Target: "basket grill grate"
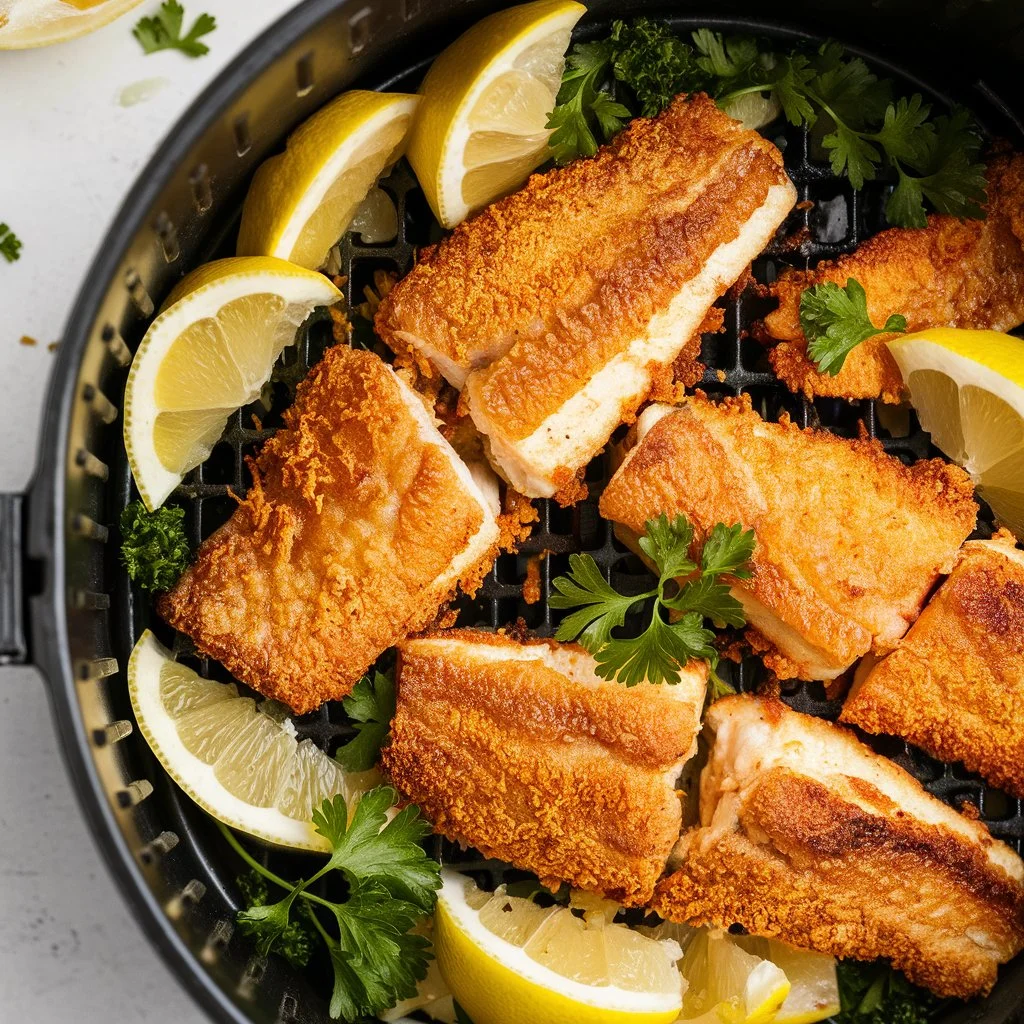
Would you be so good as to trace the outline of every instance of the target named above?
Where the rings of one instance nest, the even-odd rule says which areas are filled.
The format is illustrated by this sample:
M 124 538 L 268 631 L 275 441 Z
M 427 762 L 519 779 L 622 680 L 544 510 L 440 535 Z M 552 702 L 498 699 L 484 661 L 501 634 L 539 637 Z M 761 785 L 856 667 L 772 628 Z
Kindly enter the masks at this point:
M 570 552 L 591 553 L 607 578 L 620 590 L 645 590 L 650 578 L 639 561 L 613 537 L 611 525 L 599 517 L 596 502 L 607 479 L 607 462 L 600 456 L 587 470 L 590 498 L 569 510 L 546 500 L 537 503 L 541 519 L 518 553 L 501 555 L 474 599 L 459 598 L 459 625 L 502 626 L 521 618 L 540 635 L 552 635 L 561 615 L 548 606 L 552 578 L 567 571 Z M 702 358 L 708 367 L 700 386 L 712 396 L 750 394 L 755 408 L 769 420 L 787 412 L 799 425 L 821 427 L 845 436 L 857 436 L 859 423 L 890 452 L 907 462 L 938 454 L 911 411 L 906 431 L 895 437 L 884 428 L 874 401 L 810 400 L 792 395 L 772 374 L 761 346 L 745 336 L 750 324 L 767 310 L 761 299 L 749 294 L 724 300 L 725 331 L 704 338 Z M 775 245 L 753 263 L 754 280 L 769 283 L 783 264 L 803 266 L 853 250 L 862 239 L 885 227 L 883 208 L 888 186 L 872 181 L 859 191 L 832 175 L 826 162 L 816 159 L 808 131 L 786 128 L 777 138 L 801 201 L 779 235 L 803 234 L 799 247 Z M 289 383 L 301 379 L 332 342 L 329 320 L 310 324 L 282 360 L 266 407 L 250 406 L 233 415 L 222 438 L 205 464 L 190 473 L 170 499 L 186 508 L 186 521 L 194 547 L 229 517 L 235 505 L 230 493 L 244 494 L 251 481 L 244 460 L 279 426 L 281 413 L 291 402 Z M 407 271 L 417 247 L 440 238 L 440 231 L 407 164 L 403 160 L 381 185 L 396 203 L 399 235 L 389 244 L 367 244 L 348 234 L 341 243 L 341 266 L 349 308 L 360 301 L 376 270 Z M 994 834 L 1019 850 L 1024 839 L 1023 806 L 956 765 L 944 765 L 897 739 L 869 738 L 871 745 L 914 774 L 933 793 L 953 805 L 973 803 Z M 353 733 L 339 702 L 295 721 L 299 733 L 331 752 Z M 434 851 L 489 886 L 524 875 L 439 840 Z M 783 682 L 783 697 L 793 708 L 829 719 L 837 718 L 842 702 L 827 699 L 823 684 Z M 202 857 L 230 899 L 233 888 L 223 856 L 213 863 L 201 816 L 185 801 L 174 799 L 184 835 L 196 834 Z M 136 613 L 149 625 L 185 660 L 210 677 L 229 679 L 218 664 L 195 657 L 191 641 L 169 628 L 136 602 Z M 759 661 L 751 656 L 738 665 L 724 662 L 722 670 L 740 690 L 753 691 L 765 676 Z M 541 601 L 530 606 L 522 599 L 528 557 L 548 552 L 541 562 Z M 301 857 L 253 849 L 286 876 L 300 876 L 309 866 Z M 983 511 L 975 536 L 989 536 L 992 527 Z

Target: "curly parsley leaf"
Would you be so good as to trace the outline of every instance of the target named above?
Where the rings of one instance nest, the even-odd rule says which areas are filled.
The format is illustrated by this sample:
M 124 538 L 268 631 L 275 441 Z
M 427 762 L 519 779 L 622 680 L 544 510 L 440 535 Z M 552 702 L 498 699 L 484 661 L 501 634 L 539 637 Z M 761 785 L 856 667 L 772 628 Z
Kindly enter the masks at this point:
M 303 967 L 308 965 L 315 945 L 316 935 L 308 918 L 308 911 L 302 913 L 306 906 L 302 904 L 296 920 L 287 922 L 282 930 L 274 927 L 276 937 L 270 944 L 274 952 L 281 956 L 292 966 Z M 247 911 L 268 905 L 269 899 L 269 887 L 265 879 L 257 871 L 250 869 L 247 873 L 238 877 L 235 882 L 245 901 Z M 255 936 L 259 945 L 264 943 L 263 925 L 251 925 L 249 918 L 238 921 L 243 932 Z
M 0 255 L 8 262 L 14 262 L 20 258 L 20 251 L 22 247 L 22 242 L 6 223 L 0 223 Z
M 846 357 L 855 347 L 868 338 L 882 333 L 904 333 L 908 327 L 905 317 L 899 314 L 892 314 L 881 328 L 876 327 L 869 318 L 865 290 L 855 278 L 849 278 L 844 289 L 834 282 L 827 282 L 804 289 L 800 301 L 800 320 L 808 345 L 808 353 L 820 371 L 834 376 L 842 370 Z
M 693 49 L 685 43 L 665 24 L 641 16 L 628 23 L 617 19 L 612 26 L 610 39 L 613 49 L 611 64 L 615 79 L 627 86 L 638 101 L 640 115 L 647 117 L 656 117 L 680 92 L 693 91 L 697 82 L 702 80 L 700 66 Z
M 684 515 L 671 520 L 664 514 L 645 523 L 645 534 L 639 542 L 642 551 L 655 566 L 659 576 L 657 586 L 639 595 L 621 595 L 605 580 L 590 555 L 570 555 L 570 574 L 555 579 L 551 605 L 557 608 L 580 608 L 560 623 L 555 638 L 564 641 L 576 639 L 595 657 L 597 675 L 632 686 L 642 681 L 679 683 L 681 667 L 692 659 L 705 659 L 713 668 L 717 663 L 713 632 L 704 626 L 705 617 L 723 625 L 743 625 L 742 609 L 721 577 L 748 578 L 747 563 L 754 549 L 754 532 L 717 524 L 703 545 L 698 562 L 691 556 L 695 531 Z M 613 630 L 623 625 L 627 612 L 653 598 L 647 626 L 638 637 L 614 637 Z M 673 612 L 674 622 L 664 616 Z M 671 596 L 666 590 L 678 588 Z
M 131 579 L 143 589 L 157 591 L 166 591 L 172 588 L 189 563 L 191 555 L 184 528 L 184 508 L 165 506 L 149 512 L 140 500 L 129 504 L 120 515 L 120 531 L 122 536 L 121 559 Z
M 288 892 L 278 903 L 268 904 L 263 893 L 254 889 L 248 907 L 236 915 L 241 930 L 255 939 L 260 953 L 285 952 L 294 926 L 293 914 L 301 914 L 314 927 L 330 956 L 335 978 L 330 1010 L 332 1017 L 353 1021 L 362 1016 L 377 1014 L 416 993 L 416 982 L 425 976 L 430 956 L 428 939 L 411 931 L 424 916 L 433 911 L 440 882 L 440 865 L 429 858 L 418 842 L 431 831 L 414 806 L 403 807 L 389 822 L 387 815 L 398 797 L 394 790 L 383 785 L 363 795 L 350 820 L 344 796 L 325 801 L 312 817 L 316 830 L 330 842 L 333 852 L 325 865 L 309 878 L 292 885 L 255 861 L 226 827 L 220 826 L 225 838 L 255 873 Z M 347 883 L 347 895 L 342 901 L 331 901 L 309 891 L 312 884 L 332 871 L 341 871 Z M 337 935 L 331 933 L 317 915 L 317 910 L 332 917 Z M 301 911 L 295 909 L 301 900 L 305 905 Z
M 371 769 L 376 763 L 382 744 L 387 736 L 396 707 L 394 682 L 390 674 L 375 671 L 372 678 L 368 675 L 363 677 L 342 701 L 343 707 L 349 718 L 355 722 L 356 736 L 339 748 L 334 757 L 346 771 L 361 772 Z
M 209 46 L 199 41 L 201 37 L 214 31 L 216 27 L 215 17 L 207 13 L 200 14 L 186 34 L 182 36 L 184 9 L 176 0 L 165 0 L 155 16 L 141 18 L 132 31 L 146 54 L 168 49 L 176 49 L 190 57 L 197 58 L 209 52 Z
M 836 964 L 841 1006 L 841 1011 L 834 1019 L 841 1024 L 925 1024 L 933 1020 L 946 1003 L 926 990 L 915 986 L 883 961 L 871 962 L 840 961 Z

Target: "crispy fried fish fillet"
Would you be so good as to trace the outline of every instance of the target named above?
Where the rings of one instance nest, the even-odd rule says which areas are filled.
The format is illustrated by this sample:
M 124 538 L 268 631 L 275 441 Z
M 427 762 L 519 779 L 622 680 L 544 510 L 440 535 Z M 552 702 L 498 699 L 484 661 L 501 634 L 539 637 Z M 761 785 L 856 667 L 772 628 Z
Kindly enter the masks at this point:
M 659 883 L 652 908 L 667 919 L 727 927 L 739 923 L 752 933 L 847 958 L 888 958 L 914 982 L 945 996 L 969 997 L 992 989 L 998 968 L 1024 947 L 1024 864 L 1006 845 L 993 839 L 983 824 L 962 816 L 929 794 L 911 776 L 834 724 L 792 711 L 776 699 L 745 695 L 719 700 L 709 710 L 705 723 L 713 738 L 710 759 L 701 776 L 700 826 L 683 835 L 673 854 L 674 872 Z
M 866 289 L 868 309 L 873 324 L 883 324 L 891 313 L 905 314 L 910 332 L 940 326 L 1007 331 L 1024 321 L 1024 154 L 993 159 L 988 168 L 988 215 L 986 220 L 960 220 L 951 216 L 931 214 L 926 228 L 890 228 L 871 238 L 849 255 L 820 263 L 810 271 L 786 270 L 769 290 L 780 302 L 756 332 L 763 341 L 778 342 L 768 355 L 775 372 L 793 390 L 811 398 L 817 395 L 856 398 L 882 397 L 886 402 L 898 402 L 906 395 L 900 371 L 885 345 L 894 335 L 878 335 L 854 348 L 837 376 L 820 373 L 806 354 L 807 345 L 799 319 L 800 296 L 805 288 L 828 281 L 844 286 L 851 276 Z
M 465 393 L 473 420 L 488 439 L 491 460 L 502 475 L 528 496 L 552 496 L 602 448 L 615 428 L 635 411 L 652 386 L 652 370 L 670 365 L 700 325 L 711 306 L 763 248 L 796 201 L 776 147 L 723 114 L 706 95 L 678 98 L 658 119 L 638 119 L 595 156 L 531 178 L 523 190 L 493 204 L 434 247 L 423 251 L 415 268 L 382 302 L 375 321 L 378 333 L 396 351 L 412 348 Z
M 632 906 L 647 903 L 680 830 L 681 808 L 674 786 L 684 762 L 694 753 L 707 676 L 704 662 L 691 662 L 677 686 L 644 684 L 629 688 L 596 677 L 593 660 L 581 647 L 542 640 L 520 643 L 503 635 L 457 629 L 407 641 L 399 646 L 396 711 L 390 744 L 382 753 L 382 766 L 398 788 L 421 808 L 438 832 L 534 873 L 553 888 L 562 881 Z
M 703 535 L 718 522 L 741 523 L 757 533 L 752 578 L 732 587 L 753 630 L 748 634 L 770 668 L 784 678 L 833 679 L 869 650 L 886 651 L 906 632 L 940 573 L 947 572 L 975 522 L 976 510 L 967 473 L 938 459 L 907 467 L 875 442 L 843 439 L 824 431 L 802 430 L 790 423 L 768 423 L 751 410 L 749 395 L 716 405 L 700 394 L 679 407 L 649 406 L 632 432 L 635 443 L 601 497 L 600 514 L 616 522 L 621 540 L 633 545 L 650 517 L 685 513 Z
M 460 581 L 475 581 L 494 556 L 498 534 L 493 503 L 437 430 L 423 403 L 378 356 L 339 345 L 331 348 L 298 390 L 295 404 L 285 415 L 285 425 L 250 464 L 254 483 L 229 522 L 204 542 L 192 566 L 157 606 L 168 623 L 192 637 L 200 651 L 221 661 L 239 680 L 303 713 L 346 694 L 380 653 L 410 633 L 427 626 Z
M 841 718 L 870 732 L 899 735 L 945 761 L 959 761 L 1008 792 L 1024 799 L 1024 553 L 1016 548 L 1011 534 L 1003 532 L 990 541 L 972 541 L 965 545 L 958 563 L 898 648 L 876 664 L 862 664 Z

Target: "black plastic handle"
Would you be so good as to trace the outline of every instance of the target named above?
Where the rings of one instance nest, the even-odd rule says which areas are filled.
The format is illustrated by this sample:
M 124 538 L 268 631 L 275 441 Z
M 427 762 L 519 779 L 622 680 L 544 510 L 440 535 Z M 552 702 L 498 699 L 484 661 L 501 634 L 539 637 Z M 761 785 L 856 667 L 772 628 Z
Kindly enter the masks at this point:
M 25 555 L 23 536 L 23 514 L 25 497 L 21 494 L 0 494 L 0 665 L 25 664 L 28 658 L 28 648 L 25 631 L 25 604 L 23 570 Z

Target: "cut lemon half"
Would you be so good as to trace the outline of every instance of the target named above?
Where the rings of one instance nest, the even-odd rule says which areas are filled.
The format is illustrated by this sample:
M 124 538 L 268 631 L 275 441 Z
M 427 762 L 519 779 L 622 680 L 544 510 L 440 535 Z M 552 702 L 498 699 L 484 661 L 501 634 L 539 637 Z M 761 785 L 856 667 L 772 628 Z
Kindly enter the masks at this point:
M 100 28 L 138 5 L 142 0 L 15 0 L 0 6 L 0 49 L 19 49 L 45 46 L 81 36 Z
M 449 229 L 480 208 L 521 185 L 530 172 L 549 157 L 547 120 L 559 88 L 572 29 L 587 8 L 571 0 L 538 0 L 494 13 L 475 24 L 436 58 L 420 88 L 422 100 L 409 142 L 408 156 L 436 218 Z
M 937 447 L 969 473 L 981 496 L 989 503 L 998 521 L 1020 537 L 1024 537 L 1024 340 L 998 332 L 944 328 L 926 330 L 891 341 L 888 346 L 900 369 L 923 428 L 928 431 Z
M 378 772 L 348 773 L 309 740 L 297 741 L 295 729 L 282 705 L 240 696 L 235 686 L 205 679 L 183 664 L 179 664 L 147 629 L 134 647 L 128 666 L 129 694 L 139 728 L 163 767 L 182 790 L 209 814 L 233 828 L 273 844 L 301 850 L 330 850 L 328 842 L 313 829 L 312 811 L 339 792 L 345 796 L 350 809 L 361 794 L 381 781 Z
M 442 975 L 454 997 L 476 1024 L 565 1024 L 568 1020 L 576 1024 L 669 1024 L 676 1019 L 681 1007 L 681 980 L 674 963 L 681 951 L 674 941 L 652 939 L 623 924 L 613 924 L 603 910 L 585 910 L 581 918 L 568 907 L 542 907 L 531 900 L 508 896 L 502 887 L 493 893 L 482 891 L 468 878 L 445 869 L 434 922 L 434 950 Z
M 420 97 L 413 95 L 356 90 L 338 96 L 297 128 L 290 136 L 284 152 L 265 161 L 256 172 L 244 202 L 237 245 L 239 256 L 274 256 L 313 270 L 324 266 L 331 248 L 336 244 L 382 171 L 401 157 Z
M 295 342 L 298 329 L 316 306 L 330 306 L 341 299 L 341 293 L 326 277 L 275 258 L 228 258 L 208 264 L 188 275 L 174 288 L 162 313 L 152 322 L 133 360 L 126 387 L 124 411 L 124 437 L 128 458 L 140 495 L 149 510 L 159 507 L 188 470 L 205 460 L 220 437 L 230 414 L 258 397 L 283 349 Z

